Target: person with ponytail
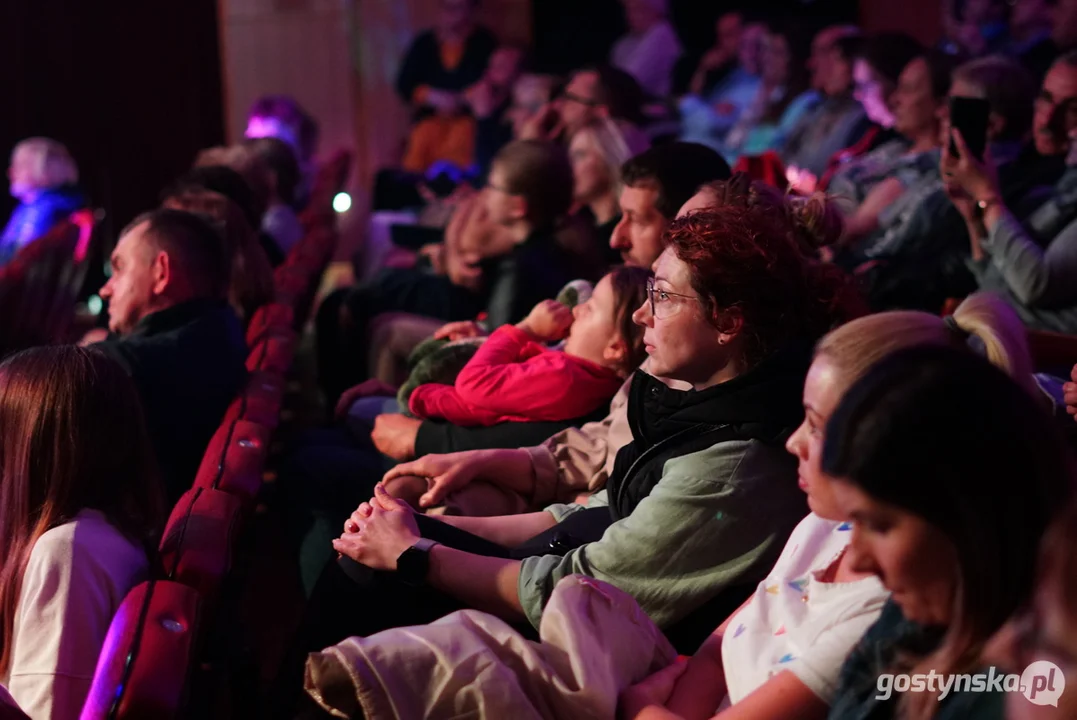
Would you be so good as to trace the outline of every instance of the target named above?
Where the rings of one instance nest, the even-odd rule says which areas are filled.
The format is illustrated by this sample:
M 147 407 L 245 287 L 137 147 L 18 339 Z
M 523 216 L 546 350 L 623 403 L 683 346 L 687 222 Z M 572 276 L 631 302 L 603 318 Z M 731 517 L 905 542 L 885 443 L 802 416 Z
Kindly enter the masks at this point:
M 841 663 L 880 614 L 888 594 L 874 574 L 856 570 L 847 551 L 851 526 L 835 499 L 831 481 L 820 472 L 825 423 L 848 388 L 883 359 L 905 348 L 929 346 L 952 347 L 983 355 L 1029 393 L 1035 392 L 1027 343 L 1019 319 L 1000 299 L 983 294 L 970 297 L 947 319 L 918 312 L 890 312 L 858 318 L 828 333 L 819 343 L 804 388 L 804 421 L 787 443 L 787 448 L 798 460 L 799 485 L 806 494 L 811 512 L 795 529 L 775 566 L 750 599 L 717 629 L 684 668 L 671 666 L 627 690 L 622 697 L 623 717 L 644 720 L 709 717 L 718 709 L 717 718 L 751 717 L 756 720 L 825 717 L 837 693 Z
M 149 575 L 149 557 L 162 530 L 163 493 L 137 390 L 120 365 L 98 350 L 61 346 L 26 350 L 0 363 L 0 555 L 4 560 L 0 572 L 0 682 L 29 717 L 74 720 L 80 716 L 113 615 L 129 590 Z

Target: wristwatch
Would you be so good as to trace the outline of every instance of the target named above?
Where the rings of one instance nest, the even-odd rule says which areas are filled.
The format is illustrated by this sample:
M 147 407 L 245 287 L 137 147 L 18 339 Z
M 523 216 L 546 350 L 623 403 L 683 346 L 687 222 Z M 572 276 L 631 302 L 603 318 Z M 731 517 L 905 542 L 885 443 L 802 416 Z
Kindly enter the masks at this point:
M 406 584 L 415 587 L 419 587 L 425 585 L 429 569 L 429 555 L 430 549 L 439 543 L 429 539 L 421 538 L 412 546 L 406 550 L 397 559 L 397 577 Z

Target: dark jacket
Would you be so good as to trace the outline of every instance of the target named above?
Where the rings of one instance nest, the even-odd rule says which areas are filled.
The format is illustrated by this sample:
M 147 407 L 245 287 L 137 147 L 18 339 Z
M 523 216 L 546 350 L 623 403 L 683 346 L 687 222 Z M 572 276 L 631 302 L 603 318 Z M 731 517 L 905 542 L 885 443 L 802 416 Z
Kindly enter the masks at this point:
M 837 692 L 831 704 L 829 717 L 833 720 L 887 720 L 898 717 L 898 706 L 903 693 L 893 690 L 886 697 L 879 683 L 881 674 L 904 672 L 898 666 L 904 655 L 923 656 L 938 648 L 943 636 L 942 630 L 923 627 L 905 618 L 899 606 L 890 599 L 884 607 L 878 620 L 870 627 L 842 666 Z M 1001 692 L 969 692 L 953 689 L 940 704 L 934 716 L 938 720 L 991 720 L 1004 718 L 1005 695 Z M 991 671 L 984 669 L 983 675 L 986 680 Z M 1004 671 L 993 668 L 996 675 Z
M 484 73 L 491 54 L 496 49 L 497 41 L 490 31 L 480 26 L 475 28 L 466 41 L 462 58 L 454 68 L 446 68 L 442 61 L 438 40 L 434 31 L 426 31 L 416 37 L 407 51 L 397 78 L 396 89 L 405 103 L 412 104 L 415 91 L 423 85 L 442 90 L 459 92 L 478 81 Z
M 230 403 L 239 392 L 246 377 L 245 361 L 247 352 L 241 325 L 233 310 L 223 300 L 193 300 L 145 317 L 131 334 L 106 340 L 94 346 L 120 362 L 134 380 L 139 392 L 150 436 L 170 500 L 174 501 L 191 486 L 206 448 Z
M 490 279 L 488 302 L 486 311 L 489 328 L 496 329 L 502 325 L 518 322 L 527 316 L 536 304 L 543 300 L 555 298 L 562 288 L 576 276 L 572 271 L 577 265 L 576 260 L 558 244 L 552 230 L 539 230 L 534 232 L 522 243 L 515 246 L 508 254 L 485 263 L 487 270 L 483 275 Z
M 810 355 L 809 344 L 795 350 L 776 354 L 743 376 L 701 392 L 673 390 L 641 372 L 634 378 L 627 410 L 634 440 L 620 450 L 606 489 L 595 494 L 586 509 L 574 504 L 547 507 L 559 522 L 554 528 L 511 551 L 522 560 L 517 590 L 525 613 L 536 628 L 553 588 L 565 575 L 582 574 L 608 582 L 633 595 L 647 614 L 663 629 L 680 652 L 692 652 L 722 620 L 739 605 L 771 567 L 791 531 L 807 512 L 804 495 L 795 484 L 795 460 L 783 449 L 784 440 L 801 421 L 800 394 Z
M 575 420 L 552 422 L 506 422 L 487 427 L 463 427 L 446 422 L 425 419 L 418 429 L 415 445 L 416 458 L 432 453 L 437 454 L 479 449 L 512 449 L 537 445 L 566 428 L 601 420 L 608 410 L 604 407 L 589 416 Z
M 914 309 L 937 313 L 949 297 L 962 297 L 976 290 L 976 281 L 965 265 L 969 254 L 969 240 L 965 221 L 941 189 L 924 198 L 886 254 L 861 275 L 861 282 L 873 310 Z M 1039 204 L 1028 200 L 1039 197 L 1059 180 L 1065 168 L 1063 157 L 1043 157 L 1028 146 L 1013 160 L 998 167 L 1000 186 L 1005 204 L 1022 218 Z

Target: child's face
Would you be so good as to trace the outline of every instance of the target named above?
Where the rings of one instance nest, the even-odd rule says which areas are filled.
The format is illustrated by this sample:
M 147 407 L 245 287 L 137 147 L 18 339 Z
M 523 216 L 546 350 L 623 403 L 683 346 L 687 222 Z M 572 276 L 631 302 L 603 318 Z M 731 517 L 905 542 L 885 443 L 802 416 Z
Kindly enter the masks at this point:
M 597 285 L 590 299 L 586 302 L 576 306 L 573 310 L 574 320 L 564 347 L 565 353 L 605 366 L 614 366 L 623 355 L 623 341 L 616 326 L 616 308 L 615 297 L 610 279 L 607 275 Z

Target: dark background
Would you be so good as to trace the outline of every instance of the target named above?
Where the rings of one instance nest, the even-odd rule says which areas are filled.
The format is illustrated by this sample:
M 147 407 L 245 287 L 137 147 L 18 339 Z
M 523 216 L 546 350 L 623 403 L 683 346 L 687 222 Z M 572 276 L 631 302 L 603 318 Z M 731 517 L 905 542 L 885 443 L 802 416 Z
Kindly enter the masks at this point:
M 1 0 L 0 9 L 0 160 L 6 170 L 10 149 L 22 138 L 41 135 L 56 139 L 68 146 L 80 169 L 80 181 L 96 207 L 106 210 L 105 238 L 110 238 L 137 214 L 154 206 L 161 189 L 190 165 L 199 149 L 220 144 L 224 138 L 216 0 Z M 6 183 L 1 183 L 0 218 L 6 219 L 15 204 L 6 191 Z

